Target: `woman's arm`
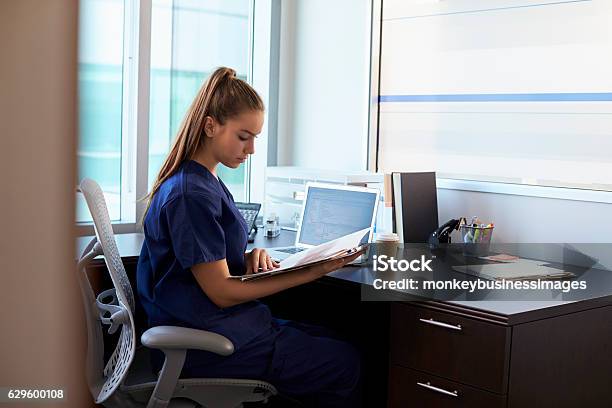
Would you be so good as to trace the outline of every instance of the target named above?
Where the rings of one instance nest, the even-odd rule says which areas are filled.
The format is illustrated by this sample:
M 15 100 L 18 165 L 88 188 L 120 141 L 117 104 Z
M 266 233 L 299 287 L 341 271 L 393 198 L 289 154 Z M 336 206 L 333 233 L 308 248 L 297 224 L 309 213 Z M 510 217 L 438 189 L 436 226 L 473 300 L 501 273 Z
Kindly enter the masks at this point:
M 194 265 L 191 269 L 193 274 L 201 288 L 211 300 L 220 308 L 224 308 L 274 294 L 288 288 L 312 281 L 330 272 L 340 268 L 357 258 L 363 252 L 359 252 L 349 257 L 328 261 L 314 266 L 261 279 L 250 281 L 241 281 L 237 279 L 232 279 L 225 259 L 213 262 Z

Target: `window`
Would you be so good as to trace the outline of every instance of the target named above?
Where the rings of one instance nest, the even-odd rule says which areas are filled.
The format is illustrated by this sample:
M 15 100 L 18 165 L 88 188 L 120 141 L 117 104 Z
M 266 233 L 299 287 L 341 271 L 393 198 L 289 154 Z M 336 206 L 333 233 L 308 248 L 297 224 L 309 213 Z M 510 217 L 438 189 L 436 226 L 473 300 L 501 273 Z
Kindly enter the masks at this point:
M 612 191 L 612 81 L 609 73 L 612 68 L 612 29 L 609 23 L 612 13 L 611 2 L 591 1 L 566 1 L 546 2 L 527 0 L 451 2 L 389 0 L 383 3 L 381 65 L 379 166 L 381 170 L 414 171 L 435 169 L 442 177 L 512 185 L 533 185 L 533 191 L 562 187 L 566 190 L 595 190 Z
M 116 220 L 120 219 L 122 121 L 123 81 L 123 67 L 124 20 L 125 8 L 123 0 L 82 0 L 80 5 L 79 54 L 78 78 L 79 84 L 79 123 L 80 139 L 77 153 L 79 170 L 79 179 L 89 177 L 97 181 L 104 191 L 111 219 Z M 77 221 L 84 221 L 90 219 L 83 197 L 79 195 L 77 202 Z
M 224 2 L 208 0 L 80 0 L 79 79 L 79 102 L 80 136 L 78 152 L 79 178 L 89 177 L 98 182 L 103 189 L 113 223 L 131 225 L 126 231 L 135 230 L 142 208 L 136 202 L 149 190 L 169 149 L 186 110 L 207 76 L 218 66 L 231 66 L 241 78 L 252 83 L 253 5 L 251 0 Z M 219 165 L 219 175 L 228 186 L 237 201 L 247 201 L 250 161 L 234 170 Z M 77 194 L 77 222 L 91 221 L 84 198 Z M 139 92 L 139 87 L 148 86 L 148 92 Z M 148 72 L 148 79 L 144 74 L 139 78 L 138 72 Z
M 149 165 L 148 178 L 150 187 L 154 181 L 187 109 L 205 79 L 217 66 L 229 66 L 236 70 L 240 78 L 249 81 L 250 53 L 250 19 L 251 9 L 249 0 L 222 2 L 211 0 L 158 0 L 153 2 L 151 41 L 151 76 L 149 142 Z M 225 182 L 237 201 L 243 201 L 246 196 L 246 167 L 243 163 L 240 168 L 233 170 L 220 165 L 218 174 Z

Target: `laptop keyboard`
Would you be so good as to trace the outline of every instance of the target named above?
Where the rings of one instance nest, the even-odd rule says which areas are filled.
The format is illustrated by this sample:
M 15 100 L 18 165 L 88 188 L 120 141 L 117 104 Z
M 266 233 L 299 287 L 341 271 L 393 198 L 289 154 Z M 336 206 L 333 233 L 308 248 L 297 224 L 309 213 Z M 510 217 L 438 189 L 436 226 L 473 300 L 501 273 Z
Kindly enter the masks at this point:
M 293 254 L 300 252 L 304 250 L 304 248 L 296 247 L 289 247 L 291 248 L 275 249 L 275 251 L 280 252 L 286 253 Z

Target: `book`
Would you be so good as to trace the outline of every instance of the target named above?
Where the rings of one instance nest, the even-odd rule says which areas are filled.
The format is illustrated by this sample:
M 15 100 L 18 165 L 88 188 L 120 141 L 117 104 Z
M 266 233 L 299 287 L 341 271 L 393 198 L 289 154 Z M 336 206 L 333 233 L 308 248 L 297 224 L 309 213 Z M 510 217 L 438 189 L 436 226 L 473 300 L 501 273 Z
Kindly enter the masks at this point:
M 244 281 L 254 280 L 289 272 L 319 264 L 330 260 L 348 257 L 364 249 L 368 244 L 362 245 L 360 244 L 365 235 L 369 233 L 370 228 L 366 228 L 361 230 L 308 249 L 290 256 L 281 262 L 281 267 L 267 271 L 238 276 L 230 277 Z

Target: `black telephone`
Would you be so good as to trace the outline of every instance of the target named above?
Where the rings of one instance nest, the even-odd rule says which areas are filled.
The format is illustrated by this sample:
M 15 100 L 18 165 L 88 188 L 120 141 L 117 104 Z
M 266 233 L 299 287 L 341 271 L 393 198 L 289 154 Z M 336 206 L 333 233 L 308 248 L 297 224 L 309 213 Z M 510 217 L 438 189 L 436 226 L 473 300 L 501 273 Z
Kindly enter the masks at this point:
M 453 230 L 458 230 L 460 223 L 460 219 L 451 219 L 431 233 L 428 240 L 429 246 L 432 250 L 438 248 L 439 244 L 446 244 L 451 243 L 451 239 L 450 235 Z
M 235 202 L 236 206 L 241 214 L 244 218 L 249 228 L 248 241 L 250 243 L 254 242 L 255 235 L 257 232 L 257 228 L 255 224 L 257 216 L 261 208 L 261 203 L 249 203 Z

